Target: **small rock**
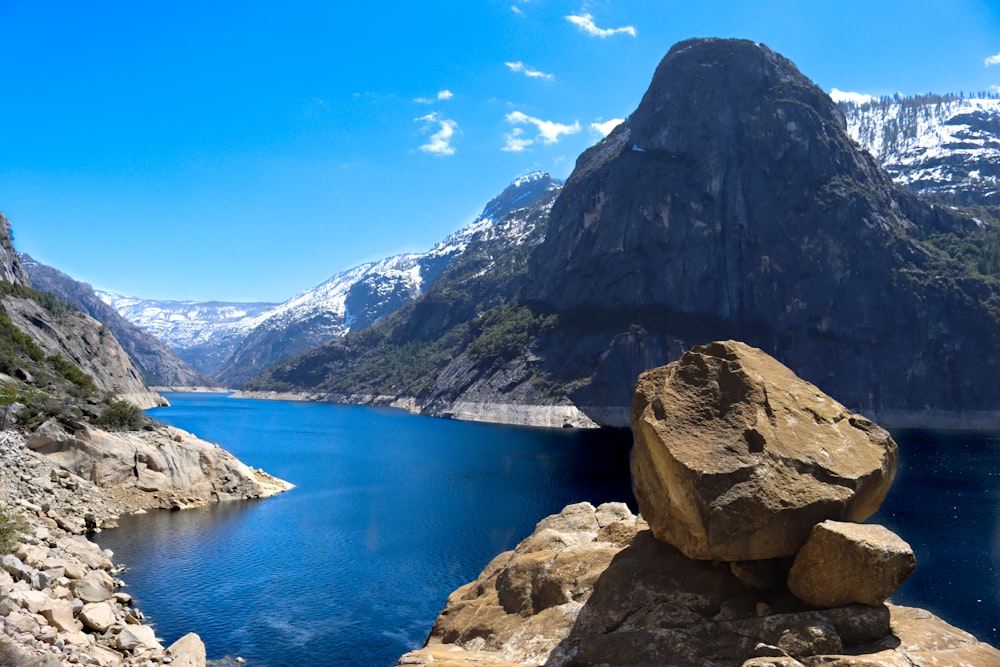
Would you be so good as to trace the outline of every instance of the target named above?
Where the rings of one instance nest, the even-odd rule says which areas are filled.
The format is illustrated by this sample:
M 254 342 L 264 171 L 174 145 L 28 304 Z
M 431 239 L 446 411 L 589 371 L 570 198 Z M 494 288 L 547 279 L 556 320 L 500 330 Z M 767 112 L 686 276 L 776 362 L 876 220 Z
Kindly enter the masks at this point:
M 99 633 L 103 633 L 113 626 L 117 619 L 113 608 L 108 602 L 99 602 L 85 605 L 79 613 L 79 618 L 84 626 Z
M 110 591 L 102 582 L 92 579 L 81 579 L 72 582 L 72 589 L 75 595 L 85 603 L 91 603 L 102 602 L 106 600 L 110 597 Z
M 0 561 L 0 566 L 4 570 L 12 575 L 16 579 L 30 582 L 31 578 L 31 573 L 22 561 L 16 556 L 12 554 L 5 554 Z
M 130 625 L 124 627 L 118 635 L 116 642 L 117 647 L 126 651 L 135 652 L 139 649 L 156 650 L 162 650 L 162 646 L 156 639 L 154 630 L 150 626 L 142 625 Z
M 915 569 L 916 561 L 912 549 L 904 540 L 883 526 L 826 521 L 815 526 L 808 540 L 796 557 L 789 575 L 788 586 L 799 599 L 819 607 L 835 607 L 853 603 L 876 605 L 883 603 Z

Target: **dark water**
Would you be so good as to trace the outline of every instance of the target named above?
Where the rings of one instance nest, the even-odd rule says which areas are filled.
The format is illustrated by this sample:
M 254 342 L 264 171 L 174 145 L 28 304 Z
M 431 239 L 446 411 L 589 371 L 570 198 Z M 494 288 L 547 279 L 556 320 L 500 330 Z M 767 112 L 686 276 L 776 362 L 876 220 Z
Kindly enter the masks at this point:
M 475 577 L 487 562 L 529 534 L 537 521 L 573 502 L 631 501 L 627 463 L 630 435 L 507 427 L 417 417 L 397 411 L 333 405 L 243 400 L 204 394 L 170 394 L 171 407 L 153 411 L 154 417 L 224 446 L 248 463 L 298 485 L 294 490 L 270 499 L 183 512 L 159 512 L 121 520 L 121 529 L 100 533 L 96 541 L 115 552 L 117 562 L 127 566 L 127 586 L 167 643 L 194 629 L 205 639 L 210 658 L 243 656 L 251 666 L 356 664 L 376 667 L 393 665 L 402 653 L 421 645 L 450 592 Z
M 917 569 L 893 597 L 894 603 L 923 607 L 995 646 L 1000 646 L 1000 433 L 971 435 L 939 432 L 908 431 L 893 433 L 900 449 L 900 466 L 890 494 L 872 521 L 887 525 L 909 543 L 917 557 Z
M 297 484 L 295 490 L 271 499 L 175 513 L 165 512 L 123 519 L 122 529 L 98 534 L 98 543 L 115 551 L 117 562 L 127 565 L 128 589 L 168 643 L 192 629 L 206 640 L 210 658 L 244 656 L 250 666 L 345 664 L 390 667 L 403 652 L 421 644 L 450 591 L 475 577 L 491 558 L 529 534 L 538 520 L 574 501 L 632 500 L 628 479 L 629 435 L 517 428 L 416 417 L 395 411 L 346 406 L 240 400 L 202 394 L 168 395 L 173 406 L 152 413 L 160 419 L 227 447 L 246 462 Z M 890 497 L 873 520 L 888 525 L 912 545 L 918 557 L 918 570 L 894 597 L 895 602 L 925 607 L 993 644 L 1000 642 L 1000 437 L 909 432 L 897 434 L 902 464 Z

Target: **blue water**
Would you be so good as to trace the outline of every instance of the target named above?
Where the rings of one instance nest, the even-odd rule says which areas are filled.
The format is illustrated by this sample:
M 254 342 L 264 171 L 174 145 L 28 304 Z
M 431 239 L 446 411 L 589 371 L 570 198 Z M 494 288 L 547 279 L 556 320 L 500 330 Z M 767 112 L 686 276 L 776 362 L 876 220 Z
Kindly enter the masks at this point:
M 630 440 L 627 432 L 612 435 L 583 431 L 518 428 L 417 417 L 399 411 L 350 406 L 232 399 L 210 394 L 166 394 L 173 406 L 152 411 L 156 418 L 226 447 L 245 462 L 296 484 L 296 489 L 270 499 L 181 512 L 160 512 L 121 519 L 121 529 L 100 533 L 96 541 L 115 552 L 116 562 L 127 566 L 127 589 L 167 643 L 194 629 L 205 640 L 210 658 L 243 656 L 251 666 L 359 664 L 374 667 L 394 665 L 400 654 L 421 645 L 450 592 L 475 577 L 487 562 L 529 534 L 537 521 L 573 502 L 631 501 L 627 459 Z
M 167 394 L 173 406 L 153 411 L 154 416 L 226 447 L 246 462 L 297 484 L 295 490 L 267 500 L 123 518 L 121 528 L 96 536 L 129 570 L 124 576 L 130 591 L 167 643 L 194 629 L 205 639 L 210 658 L 243 656 L 251 666 L 348 664 L 389 667 L 404 652 L 421 644 L 450 592 L 476 576 L 488 560 L 529 534 L 537 521 L 572 502 L 632 501 L 628 475 L 629 435 L 622 433 L 529 429 L 415 417 L 398 411 L 349 406 L 243 400 L 208 394 Z M 897 603 L 923 606 L 996 646 L 1000 638 L 1000 437 L 911 432 L 895 434 L 901 450 L 900 471 L 887 501 L 873 520 L 888 525 L 912 545 L 918 557 L 918 570 L 893 598 Z

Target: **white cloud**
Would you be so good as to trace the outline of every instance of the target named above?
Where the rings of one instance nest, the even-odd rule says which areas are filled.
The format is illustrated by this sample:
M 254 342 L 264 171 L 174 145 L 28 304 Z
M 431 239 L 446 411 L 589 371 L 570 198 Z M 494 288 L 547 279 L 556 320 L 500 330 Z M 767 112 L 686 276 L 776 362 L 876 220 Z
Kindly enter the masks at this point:
M 414 120 L 425 124 L 424 132 L 428 132 L 436 125 L 438 129 L 429 138 L 427 143 L 419 146 L 419 150 L 439 157 L 448 156 L 455 154 L 455 148 L 451 145 L 451 141 L 458 130 L 458 124 L 453 120 L 440 117 L 438 113 L 431 113 Z
M 1000 64 L 1000 52 L 999 54 L 988 57 L 984 59 L 984 66 L 991 66 Z
M 635 27 L 630 25 L 617 28 L 608 29 L 604 29 L 597 27 L 593 20 L 593 16 L 588 13 L 577 15 L 569 15 L 564 18 L 570 22 L 576 25 L 586 34 L 593 37 L 605 38 L 617 34 L 627 34 L 636 37 L 637 33 Z
M 449 89 L 445 89 L 438 92 L 434 98 L 426 97 L 422 97 L 414 98 L 414 102 L 421 104 L 432 104 L 436 101 L 443 101 L 451 99 L 454 95 Z
M 545 144 L 552 144 L 557 142 L 561 135 L 568 135 L 578 133 L 581 129 L 580 123 L 575 121 L 572 125 L 563 124 L 531 117 L 519 111 L 514 111 L 504 116 L 509 123 L 516 125 L 532 124 L 538 129 L 538 138 Z
M 621 118 L 615 118 L 602 122 L 594 122 L 590 124 L 591 130 L 599 134 L 603 137 L 608 135 L 616 127 L 625 120 Z
M 837 88 L 833 88 L 830 93 L 830 96 L 833 101 L 838 103 L 843 102 L 848 102 L 856 104 L 863 104 L 875 100 L 876 98 L 870 95 L 855 92 L 841 91 Z
M 523 137 L 524 131 L 522 128 L 514 127 L 511 133 L 504 135 L 505 143 L 501 150 L 509 152 L 520 152 L 535 143 L 533 139 L 528 139 Z
M 511 5 L 511 10 L 515 13 L 519 15 L 524 16 L 524 12 L 518 7 L 516 5 L 512 6 Z
M 505 62 L 505 64 L 512 72 L 521 73 L 530 78 L 538 78 L 550 81 L 554 80 L 554 75 L 537 70 L 532 69 L 528 67 L 521 61 L 515 62 Z

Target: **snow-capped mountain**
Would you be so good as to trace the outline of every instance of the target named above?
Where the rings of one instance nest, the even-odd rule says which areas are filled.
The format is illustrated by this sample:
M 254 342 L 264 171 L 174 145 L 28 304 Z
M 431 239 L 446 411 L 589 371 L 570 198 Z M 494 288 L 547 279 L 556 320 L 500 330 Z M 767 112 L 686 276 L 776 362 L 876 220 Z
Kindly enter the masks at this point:
M 981 204 L 1000 205 L 1000 99 L 928 95 L 909 98 L 889 98 L 848 101 L 841 97 L 840 106 L 846 118 L 850 135 L 872 154 L 896 181 L 910 189 L 927 197 L 958 205 Z
M 445 239 L 423 254 L 405 254 L 361 265 L 339 273 L 320 285 L 307 290 L 280 304 L 154 301 L 102 292 L 97 294 L 127 319 L 146 329 L 175 349 L 182 358 L 201 372 L 235 386 L 266 368 L 356 329 L 364 328 L 406 304 L 435 282 L 445 268 L 464 252 L 474 237 L 499 233 L 497 227 L 511 212 L 529 205 L 561 185 L 545 172 L 534 172 L 519 178 L 486 205 L 481 215 L 468 226 Z M 519 243 L 517 230 L 506 220 L 502 234 L 509 234 L 512 245 Z
M 199 372 L 211 377 L 230 356 L 240 341 L 248 335 L 278 303 L 241 303 L 151 300 L 103 291 L 95 291 L 98 297 L 118 312 L 122 317 L 146 330 L 175 350 L 180 357 Z

